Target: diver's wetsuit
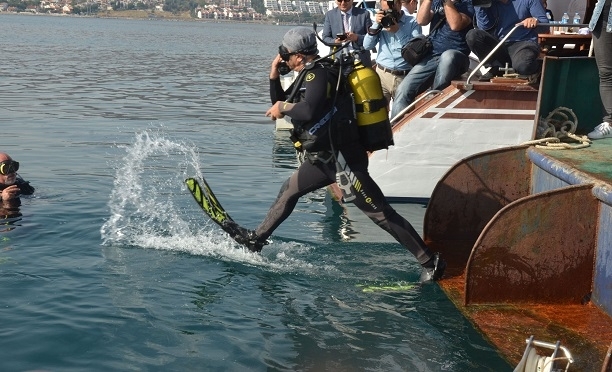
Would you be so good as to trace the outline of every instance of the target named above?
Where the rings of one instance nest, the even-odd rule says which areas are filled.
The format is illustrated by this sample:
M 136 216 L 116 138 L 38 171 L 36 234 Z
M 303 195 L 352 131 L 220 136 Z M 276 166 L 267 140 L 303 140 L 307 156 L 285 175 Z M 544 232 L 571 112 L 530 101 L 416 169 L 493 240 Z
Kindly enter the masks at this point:
M 341 141 L 335 145 L 338 162 L 349 172 L 351 179 L 356 178 L 361 187 L 356 193 L 356 199 L 352 202 L 378 225 L 389 233 L 415 256 L 421 265 L 429 263 L 433 256 L 419 235 L 410 223 L 396 212 L 388 203 L 381 190 L 368 173 L 368 159 L 367 152 L 358 139 L 349 136 L 348 141 Z M 305 160 L 283 185 L 275 201 L 264 220 L 255 231 L 259 239 L 267 239 L 273 232 L 292 212 L 300 197 L 310 192 L 334 183 L 336 178 L 336 165 L 332 158 L 328 163 Z M 289 109 L 280 111 L 290 117 L 296 130 L 305 123 L 316 123 L 329 112 L 332 106 L 335 82 L 322 64 L 310 69 L 302 83 L 301 92 L 295 104 Z M 285 92 L 282 88 L 279 79 L 270 80 L 272 103 L 286 100 L 292 86 Z

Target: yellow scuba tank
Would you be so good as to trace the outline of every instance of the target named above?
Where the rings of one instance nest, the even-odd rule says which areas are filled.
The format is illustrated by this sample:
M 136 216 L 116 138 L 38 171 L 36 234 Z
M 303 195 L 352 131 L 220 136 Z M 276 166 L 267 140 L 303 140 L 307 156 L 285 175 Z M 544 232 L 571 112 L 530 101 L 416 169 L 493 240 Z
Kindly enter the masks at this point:
M 393 137 L 387 107 L 387 102 L 383 94 L 381 84 L 380 78 L 376 72 L 371 68 L 364 66 L 361 62 L 356 61 L 353 71 L 347 77 L 348 84 L 353 93 L 356 112 L 356 118 L 360 137 L 360 141 L 367 151 L 372 151 L 387 148 L 393 144 Z

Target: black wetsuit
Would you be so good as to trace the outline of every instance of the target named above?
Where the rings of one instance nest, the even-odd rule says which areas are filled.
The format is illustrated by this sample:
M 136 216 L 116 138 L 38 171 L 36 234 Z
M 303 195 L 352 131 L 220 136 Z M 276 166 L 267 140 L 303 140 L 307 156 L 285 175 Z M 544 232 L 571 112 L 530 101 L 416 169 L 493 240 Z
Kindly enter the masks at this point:
M 353 184 L 359 184 L 353 203 L 378 225 L 390 234 L 413 254 L 422 265 L 431 262 L 432 254 L 411 224 L 394 210 L 388 203 L 381 190 L 368 173 L 368 156 L 365 149 L 353 135 L 356 123 L 338 122 L 344 120 L 340 114 L 338 119 L 331 124 L 340 131 L 344 128 L 349 132 L 343 139 L 334 139 L 336 158 L 341 165 L 349 174 Z M 275 201 L 264 220 L 254 231 L 260 239 L 267 239 L 273 232 L 292 212 L 300 197 L 310 192 L 332 184 L 336 179 L 336 165 L 333 159 L 328 162 L 313 160 L 311 155 L 310 160 L 305 160 L 283 185 Z M 334 75 L 329 73 L 329 69 L 322 65 L 317 65 L 309 70 L 301 83 L 300 93 L 292 108 L 281 112 L 291 117 L 296 137 L 306 127 L 319 122 L 331 109 L 336 86 Z M 280 79 L 270 80 L 271 99 L 273 104 L 278 101 L 285 101 L 294 86 L 285 91 L 281 88 Z M 329 146 L 326 150 L 331 154 Z M 324 154 L 326 151 L 316 151 Z

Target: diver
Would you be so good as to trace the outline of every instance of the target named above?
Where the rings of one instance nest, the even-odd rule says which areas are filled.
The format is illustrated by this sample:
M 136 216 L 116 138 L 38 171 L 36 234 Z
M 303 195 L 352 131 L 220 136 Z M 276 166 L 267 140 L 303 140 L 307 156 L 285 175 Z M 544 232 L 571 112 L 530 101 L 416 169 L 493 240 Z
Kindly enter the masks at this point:
M 15 161 L 7 154 L 3 152 L 0 152 L 0 198 L 3 207 L 17 207 L 21 204 L 20 195 L 30 195 L 34 193 L 35 189 L 30 185 L 28 181 L 23 180 L 17 173 L 19 169 L 19 162 Z
M 432 253 L 410 223 L 396 212 L 388 203 L 381 190 L 368 173 L 368 154 L 359 138 L 359 132 L 353 110 L 352 98 L 338 82 L 339 73 L 331 67 L 332 61 L 319 58 L 315 31 L 305 27 L 295 27 L 285 34 L 277 56 L 272 61 L 270 75 L 270 95 L 273 106 L 265 113 L 273 120 L 289 116 L 293 125 L 292 138 L 297 148 L 303 152 L 305 160 L 282 186 L 276 199 L 263 221 L 255 230 L 248 230 L 234 224 L 237 235 L 235 239 L 253 251 L 260 252 L 273 232 L 292 212 L 301 196 L 336 182 L 343 188 L 345 201 L 351 201 L 372 220 L 411 252 L 422 266 L 421 282 L 434 281 L 442 277 L 447 263 L 436 253 Z M 285 92 L 281 86 L 279 68 L 283 65 L 298 73 L 296 80 Z M 343 180 L 338 180 L 338 175 L 342 175 Z

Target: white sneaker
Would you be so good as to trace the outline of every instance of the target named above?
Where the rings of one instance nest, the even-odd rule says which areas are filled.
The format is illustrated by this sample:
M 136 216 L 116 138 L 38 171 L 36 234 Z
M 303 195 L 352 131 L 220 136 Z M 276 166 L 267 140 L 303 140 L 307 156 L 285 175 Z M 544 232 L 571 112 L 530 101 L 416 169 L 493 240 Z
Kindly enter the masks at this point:
M 612 126 L 607 122 L 602 122 L 602 123 L 595 127 L 594 130 L 587 135 L 589 139 L 599 139 L 612 137 Z

